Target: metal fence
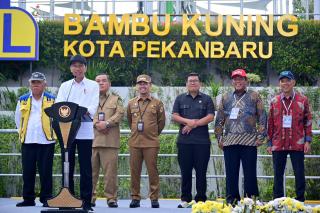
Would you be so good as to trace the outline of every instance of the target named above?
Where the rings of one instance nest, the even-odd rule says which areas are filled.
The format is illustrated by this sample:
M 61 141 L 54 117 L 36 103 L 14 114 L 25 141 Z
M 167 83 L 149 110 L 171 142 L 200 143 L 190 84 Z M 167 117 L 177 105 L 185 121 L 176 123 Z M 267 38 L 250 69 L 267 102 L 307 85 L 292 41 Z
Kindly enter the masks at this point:
M 241 167 L 239 177 L 239 189 L 242 194 L 243 192 L 243 172 Z M 17 133 L 17 129 L 0 129 L 0 134 Z M 180 175 L 166 174 L 159 174 L 160 178 L 180 178 L 181 176 Z M 23 175 L 20 173 L 14 174 L 0 173 L 0 177 L 18 177 Z M 163 130 L 162 134 L 167 134 L 174 135 L 178 134 L 179 130 Z M 219 175 L 217 174 L 213 174 L 215 175 L 207 175 L 208 180 L 209 179 L 216 178 L 223 178 L 227 177 L 223 174 Z M 288 179 L 294 179 L 295 177 L 291 175 L 288 175 L 284 174 L 284 192 L 286 192 L 285 188 L 287 180 Z M 0 157 L 7 156 L 21 156 L 21 154 L 19 153 L 0 153 Z M 258 175 L 257 178 L 264 179 L 272 179 L 275 177 L 271 175 Z M 164 157 L 177 157 L 177 154 L 158 154 L 159 158 Z M 311 158 L 320 159 L 320 155 L 305 155 L 305 158 Z M 121 135 L 126 135 L 130 134 L 130 130 L 125 129 L 127 130 L 120 130 Z M 320 176 L 305 176 L 306 179 L 320 179 Z M 211 154 L 210 157 L 213 158 L 223 158 L 223 155 Z M 258 155 L 258 158 L 272 158 L 272 155 Z M 312 130 L 313 135 L 320 135 L 320 130 Z M 126 157 L 126 158 L 130 156 L 129 154 L 122 153 L 118 155 L 120 156 L 118 157 Z M 124 175 L 118 175 L 119 178 L 128 178 L 131 176 L 128 174 Z M 53 174 L 53 177 L 62 177 L 62 174 Z M 142 178 L 148 178 L 148 175 L 141 175 Z M 212 134 L 215 132 L 213 130 L 209 130 L 209 133 Z M 76 178 L 80 176 L 80 174 L 75 174 Z M 61 154 L 55 154 L 55 156 L 61 156 Z M 100 174 L 101 177 L 104 176 Z M 192 177 L 195 178 L 195 176 Z
M 230 0 L 151 0 L 12 0 L 10 5 L 20 7 L 29 11 L 32 15 L 38 19 L 47 19 L 51 20 L 58 19 L 62 19 L 65 13 L 91 14 L 95 13 L 102 14 L 111 14 L 138 13 L 153 14 L 151 13 L 163 14 L 167 13 L 179 15 L 183 13 L 221 14 L 222 10 L 224 14 L 270 14 L 278 15 L 292 13 L 294 8 L 293 1 L 285 0 L 240 0 L 238 1 Z M 320 19 L 320 4 L 318 0 L 313 0 L 313 6 L 311 0 L 302 0 L 296 11 L 299 11 L 298 15 L 303 18 L 308 19 Z

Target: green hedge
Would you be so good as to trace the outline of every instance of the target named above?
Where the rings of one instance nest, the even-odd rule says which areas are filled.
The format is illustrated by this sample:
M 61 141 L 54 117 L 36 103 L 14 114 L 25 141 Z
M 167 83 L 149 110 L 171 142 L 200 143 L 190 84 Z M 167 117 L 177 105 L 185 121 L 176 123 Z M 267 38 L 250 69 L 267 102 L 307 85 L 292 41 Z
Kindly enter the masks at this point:
M 148 73 L 154 76 L 157 84 L 165 86 L 179 86 L 184 85 L 184 78 L 185 74 L 191 71 L 198 71 L 204 79 L 209 79 L 212 75 L 213 68 L 223 77 L 227 75 L 234 69 L 238 67 L 243 67 L 254 73 L 259 74 L 264 80 L 269 74 L 269 72 L 273 70 L 277 72 L 287 69 L 293 70 L 298 76 L 298 83 L 302 85 L 310 85 L 315 84 L 320 75 L 320 63 L 319 59 L 320 51 L 320 21 L 298 21 L 299 31 L 298 35 L 290 38 L 283 37 L 274 32 L 274 37 L 267 37 L 263 34 L 259 37 L 254 36 L 250 37 L 241 37 L 236 36 L 230 37 L 223 35 L 216 38 L 209 37 L 205 35 L 195 38 L 192 34 L 181 38 L 181 25 L 177 23 L 171 26 L 171 33 L 164 38 L 154 37 L 152 33 L 147 36 L 140 37 L 136 36 L 103 36 L 91 35 L 85 39 L 96 40 L 110 40 L 111 42 L 115 40 L 121 40 L 121 45 L 129 47 L 133 40 L 164 40 L 168 41 L 177 40 L 179 44 L 183 40 L 188 41 L 191 45 L 195 40 L 202 41 L 209 41 L 216 39 L 219 41 L 224 41 L 226 45 L 232 40 L 240 41 L 273 41 L 273 57 L 267 60 L 247 58 L 249 59 L 237 59 L 233 58 L 225 59 L 148 59 L 144 57 L 138 58 L 93 58 L 89 64 L 92 68 L 90 72 L 92 77 L 97 72 L 106 71 L 110 74 L 114 86 L 132 86 L 136 76 L 141 73 Z M 68 59 L 63 57 L 63 41 L 68 37 L 63 35 L 63 22 L 59 21 L 39 21 L 40 37 L 40 60 L 33 63 L 33 68 L 39 67 L 54 68 L 61 71 L 63 80 L 70 77 Z M 0 80 L 5 81 L 5 79 L 17 79 L 22 73 L 29 69 L 29 62 L 8 62 L 0 61 L 0 68 L 1 73 Z M 201 31 L 203 30 L 203 24 L 199 22 L 198 26 Z M 83 40 L 85 36 L 78 36 L 79 40 Z

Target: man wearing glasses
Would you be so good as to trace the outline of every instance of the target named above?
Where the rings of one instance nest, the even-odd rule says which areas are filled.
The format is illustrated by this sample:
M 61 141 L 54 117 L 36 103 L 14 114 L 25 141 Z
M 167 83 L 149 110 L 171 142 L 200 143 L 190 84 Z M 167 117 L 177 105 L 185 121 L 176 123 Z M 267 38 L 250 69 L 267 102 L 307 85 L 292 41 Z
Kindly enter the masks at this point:
M 194 198 L 196 202 L 201 201 L 207 201 L 206 191 L 207 187 L 206 176 L 207 168 L 210 157 L 210 147 L 211 143 L 209 138 L 208 123 L 212 122 L 214 118 L 214 106 L 211 97 L 205 94 L 200 92 L 201 82 L 197 73 L 190 73 L 186 79 L 187 92 L 178 96 L 174 102 L 172 120 L 180 124 L 179 136 L 177 140 L 178 156 L 178 160 L 181 172 L 182 179 L 181 188 L 181 202 L 178 206 L 178 208 L 185 208 L 189 206 L 189 203 L 192 199 L 191 188 L 192 190 L 192 170 L 195 169 L 196 173 L 196 187 L 197 193 Z

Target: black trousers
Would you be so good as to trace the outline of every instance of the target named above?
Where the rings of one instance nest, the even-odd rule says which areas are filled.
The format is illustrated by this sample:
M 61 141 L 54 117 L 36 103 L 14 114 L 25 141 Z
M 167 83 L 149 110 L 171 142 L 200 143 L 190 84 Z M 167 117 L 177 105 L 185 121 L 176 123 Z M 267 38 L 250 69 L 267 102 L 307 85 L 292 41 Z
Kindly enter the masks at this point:
M 305 199 L 304 192 L 305 194 L 305 185 L 304 162 L 304 152 L 302 151 L 273 151 L 273 156 L 274 178 L 274 198 L 284 197 L 283 182 L 283 176 L 285 171 L 287 156 L 289 153 L 295 177 L 295 181 L 296 199 L 303 202 Z
M 92 150 L 92 140 L 80 140 L 76 139 L 73 143 L 69 151 L 69 165 L 70 169 L 69 178 L 69 188 L 72 194 L 76 194 L 74 192 L 74 178 L 75 162 L 75 158 L 76 148 L 78 153 L 78 158 L 80 170 L 80 198 L 84 201 L 88 203 L 91 203 L 92 191 L 92 166 L 91 162 Z M 62 152 L 63 154 L 62 156 L 64 160 L 64 153 Z M 63 178 L 62 176 L 62 180 L 63 182 Z
M 40 201 L 43 202 L 52 197 L 52 173 L 54 152 L 54 148 L 55 144 L 22 144 L 22 159 L 23 181 L 23 199 L 27 201 L 32 201 L 36 199 L 35 190 L 35 186 L 36 170 L 38 169 L 40 180 Z
M 180 167 L 182 180 L 181 187 L 181 200 L 183 201 L 190 202 L 192 199 L 192 192 L 191 194 L 192 186 L 192 170 L 195 169 L 196 175 L 196 190 L 197 192 L 195 198 L 194 198 L 196 202 L 201 201 L 206 201 L 207 199 L 206 193 L 207 187 L 207 183 L 206 178 L 207 168 L 210 157 L 210 144 L 177 144 L 178 152 L 178 162 Z
M 226 198 L 228 203 L 233 203 L 240 200 L 239 187 L 239 178 L 240 160 L 242 163 L 244 179 L 244 196 L 246 197 L 259 196 L 257 181 L 257 169 L 256 171 L 257 163 L 257 147 L 253 146 L 235 145 L 230 145 L 232 146 L 227 146 L 223 147 L 225 164 L 226 174 Z

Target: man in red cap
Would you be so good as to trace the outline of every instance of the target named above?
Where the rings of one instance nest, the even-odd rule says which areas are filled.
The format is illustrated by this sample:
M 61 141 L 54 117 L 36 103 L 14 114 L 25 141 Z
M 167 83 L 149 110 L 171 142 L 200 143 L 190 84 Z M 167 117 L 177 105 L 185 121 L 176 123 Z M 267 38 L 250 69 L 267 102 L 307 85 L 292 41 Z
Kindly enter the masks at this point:
M 244 196 L 249 197 L 258 196 L 257 176 L 256 172 L 257 158 L 257 146 L 261 145 L 265 139 L 266 135 L 266 130 L 267 118 L 261 98 L 257 92 L 247 89 L 247 76 L 245 70 L 241 69 L 235 69 L 231 75 L 234 91 L 223 95 L 222 99 L 219 105 L 215 124 L 215 134 L 220 148 L 223 149 L 224 155 L 226 174 L 226 198 L 228 203 L 234 204 L 240 200 L 238 181 L 239 177 L 240 162 L 242 163 L 244 178 Z

